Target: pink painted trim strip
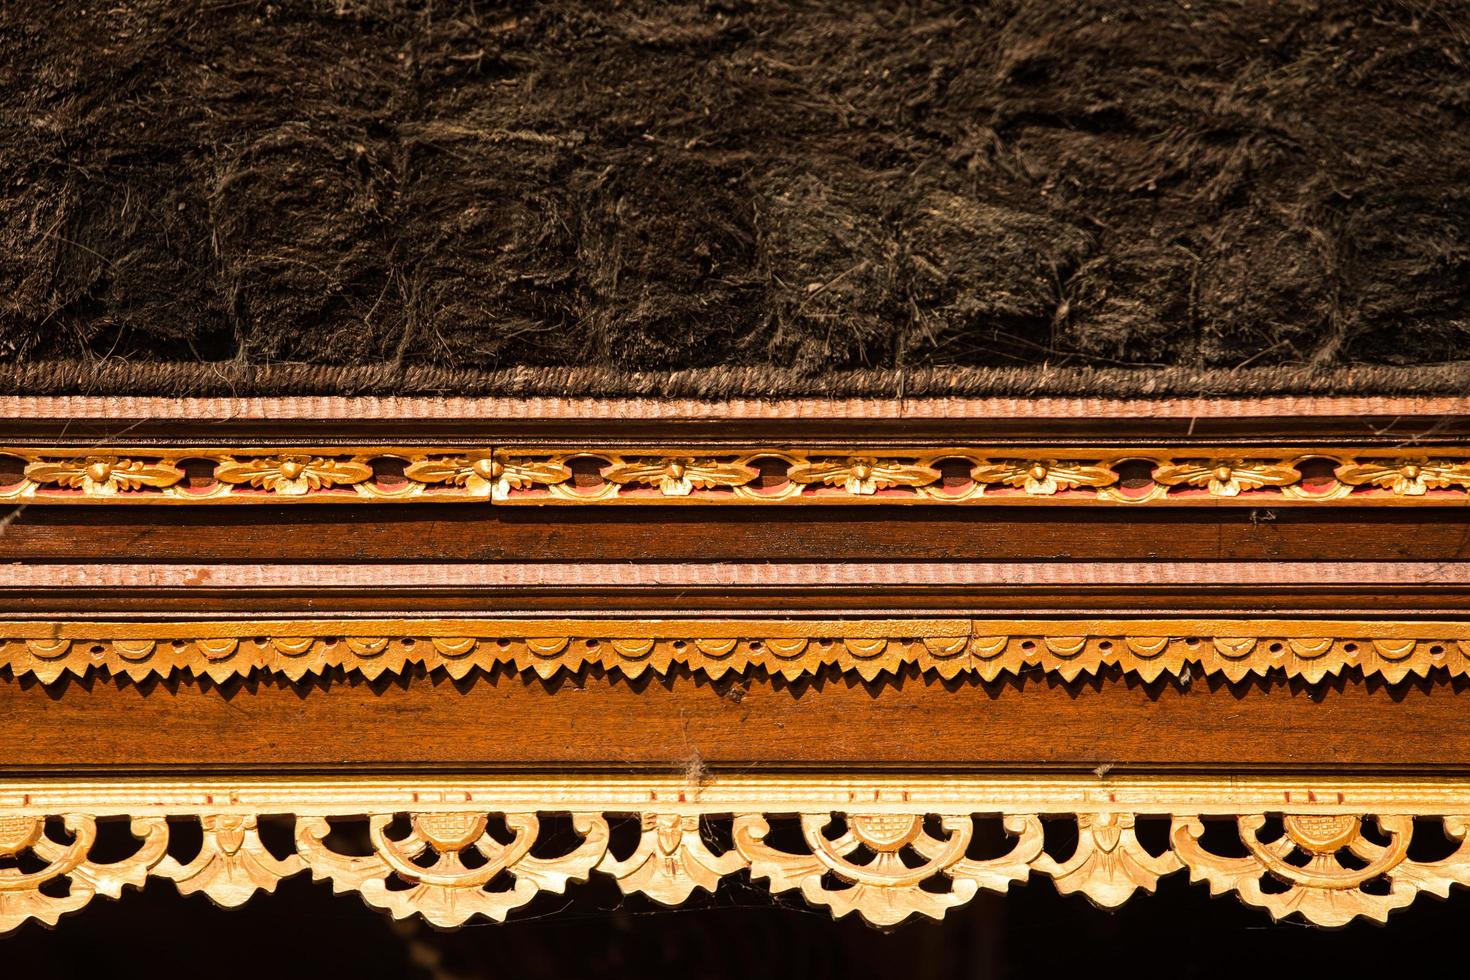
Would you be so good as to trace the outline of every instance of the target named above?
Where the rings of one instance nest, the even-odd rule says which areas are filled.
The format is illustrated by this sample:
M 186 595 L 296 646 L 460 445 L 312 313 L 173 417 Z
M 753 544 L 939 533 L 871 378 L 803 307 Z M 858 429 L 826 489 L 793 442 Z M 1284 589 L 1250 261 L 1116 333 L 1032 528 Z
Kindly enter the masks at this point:
M 915 587 L 1047 587 L 1179 585 L 1183 584 L 1283 586 L 1344 585 L 1470 585 L 1470 562 L 1175 562 L 1117 563 L 915 563 L 655 564 L 609 563 L 289 565 L 51 564 L 15 564 L 5 567 L 0 589 L 107 589 L 130 588 L 189 589 L 461 588 L 834 587 L 862 586 Z
M 1275 396 L 1271 397 L 1124 399 L 1037 397 L 872 399 L 842 398 L 696 400 L 628 398 L 620 399 L 561 398 L 280 396 L 276 397 L 42 396 L 0 396 L 0 424 L 7 420 L 150 421 L 222 422 L 227 421 L 351 421 L 355 422 L 517 420 L 641 420 L 650 421 L 773 420 L 876 420 L 1093 419 L 1336 418 L 1470 415 L 1470 397 Z

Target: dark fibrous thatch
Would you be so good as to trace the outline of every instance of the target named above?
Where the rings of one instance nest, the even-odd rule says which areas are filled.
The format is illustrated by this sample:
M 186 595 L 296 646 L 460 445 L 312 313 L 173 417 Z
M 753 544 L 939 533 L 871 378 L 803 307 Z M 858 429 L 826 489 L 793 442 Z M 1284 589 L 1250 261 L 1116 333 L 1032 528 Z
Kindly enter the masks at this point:
M 1470 351 L 1470 3 L 1360 0 L 1031 0 L 960 4 L 923 0 L 411 2 L 407 0 L 148 0 L 104 4 L 17 0 L 0 6 L 0 360 L 21 363 L 222 361 L 241 369 L 290 362 L 370 368 L 395 379 L 470 370 L 555 379 L 569 371 L 661 373 L 702 367 L 750 377 L 770 365 L 792 379 L 862 369 L 1142 366 L 1188 372 L 1280 365 L 1312 370 L 1452 361 Z

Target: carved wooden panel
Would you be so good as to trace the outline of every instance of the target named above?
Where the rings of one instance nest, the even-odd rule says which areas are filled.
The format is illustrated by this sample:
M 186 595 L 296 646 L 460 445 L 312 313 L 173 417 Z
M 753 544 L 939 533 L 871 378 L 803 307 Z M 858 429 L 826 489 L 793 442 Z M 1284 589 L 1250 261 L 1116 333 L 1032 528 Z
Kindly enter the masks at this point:
M 1423 892 L 1444 898 L 1453 886 L 1470 884 L 1470 792 L 1456 780 L 1397 783 L 1348 780 L 1292 791 L 1281 780 L 1110 781 L 941 779 L 916 775 L 863 784 L 841 779 L 730 779 L 701 784 L 622 778 L 418 783 L 51 784 L 9 785 L 0 791 L 0 934 L 34 919 L 49 925 L 100 895 L 115 898 L 153 876 L 230 908 L 303 872 L 398 918 L 417 916 L 444 928 L 480 918 L 502 921 L 542 892 L 560 892 L 595 873 L 611 876 L 622 890 L 676 906 L 738 874 L 777 893 L 793 892 L 838 917 L 854 914 L 874 925 L 893 926 L 915 915 L 936 918 L 983 890 L 1001 891 L 1034 875 L 1049 878 L 1058 890 L 1112 909 L 1176 872 L 1282 919 L 1293 915 L 1316 925 L 1341 926 L 1359 917 L 1381 922 Z M 131 815 L 132 853 L 106 863 L 92 859 L 100 815 Z M 1432 818 L 1451 845 L 1448 856 L 1422 861 L 1408 855 L 1417 816 Z M 168 818 L 198 821 L 203 844 L 186 860 L 171 854 Z M 271 849 L 261 839 L 258 822 L 271 813 L 294 823 L 294 847 Z M 1139 819 L 1166 815 L 1168 834 L 1152 844 L 1140 837 Z M 1066 822 L 1074 846 L 1048 845 L 1042 821 Z M 571 820 L 549 852 L 540 835 L 544 819 Z M 633 840 L 614 843 L 609 821 L 633 818 Z M 975 836 L 984 821 L 998 821 L 1001 833 Z M 1221 824 L 1225 834 L 1208 843 L 1205 824 Z M 335 840 L 365 839 L 366 853 Z

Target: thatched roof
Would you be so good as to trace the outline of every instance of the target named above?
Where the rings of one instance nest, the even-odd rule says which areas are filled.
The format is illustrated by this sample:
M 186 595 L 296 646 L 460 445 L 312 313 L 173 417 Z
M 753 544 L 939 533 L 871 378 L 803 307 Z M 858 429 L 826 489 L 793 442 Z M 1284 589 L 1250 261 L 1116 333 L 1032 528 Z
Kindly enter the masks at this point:
M 352 367 L 371 377 L 542 377 L 551 389 L 574 368 L 615 375 L 703 368 L 707 378 L 749 377 L 775 365 L 792 384 L 842 371 L 1140 366 L 1187 376 L 1250 365 L 1326 369 L 1450 361 L 1470 349 L 1470 3 L 1350 0 L 891 2 L 871 0 L 455 3 L 396 0 L 154 0 L 92 5 L 25 0 L 0 6 L 0 361 L 58 363 L 56 378 L 82 378 L 95 362 L 230 362 L 195 374 L 196 383 L 283 362 Z

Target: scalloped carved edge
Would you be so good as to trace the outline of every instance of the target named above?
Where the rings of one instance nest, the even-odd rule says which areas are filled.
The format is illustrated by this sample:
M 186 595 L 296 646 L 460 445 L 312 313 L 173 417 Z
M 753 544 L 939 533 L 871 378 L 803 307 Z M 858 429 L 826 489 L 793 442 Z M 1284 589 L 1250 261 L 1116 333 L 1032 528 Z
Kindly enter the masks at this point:
M 417 916 L 439 927 L 455 927 L 476 919 L 502 921 L 543 892 L 560 893 L 595 873 L 611 877 L 621 890 L 671 907 L 715 890 L 724 877 L 744 873 L 774 894 L 793 892 L 838 918 L 854 914 L 871 925 L 889 928 L 914 917 L 938 918 L 983 890 L 1000 892 L 1035 875 L 1049 878 L 1061 894 L 1081 894 L 1099 908 L 1115 909 L 1139 892 L 1152 893 L 1162 877 L 1185 871 L 1214 895 L 1230 894 L 1278 919 L 1294 916 L 1315 925 L 1337 928 L 1359 917 L 1380 922 L 1423 892 L 1444 898 L 1454 885 L 1470 885 L 1470 814 L 1421 808 L 1414 815 L 1437 818 L 1450 852 L 1436 861 L 1415 860 L 1407 852 L 1417 830 L 1413 814 L 1297 804 L 1272 811 L 1171 811 L 1164 843 L 1145 843 L 1138 834 L 1139 811 L 1117 805 L 972 813 L 954 808 L 874 804 L 797 811 L 723 808 L 720 804 L 567 811 L 550 789 L 543 809 L 487 810 L 465 802 L 383 809 L 356 807 L 346 801 L 296 814 L 273 813 L 293 824 L 294 848 L 282 853 L 262 843 L 258 823 L 267 813 L 233 807 L 148 807 L 131 816 L 132 854 L 104 863 L 91 858 L 100 817 L 79 809 L 58 813 L 0 808 L 0 935 L 34 920 L 49 926 L 101 895 L 113 898 L 154 878 L 171 880 L 183 895 L 200 894 L 229 909 L 303 871 L 397 918 Z M 197 820 L 203 843 L 187 861 L 170 854 L 170 820 Z M 1043 820 L 1067 821 L 1077 840 L 1070 853 L 1052 854 L 1042 830 Z M 541 840 L 547 816 L 569 814 L 573 834 Z M 332 833 L 343 828 L 368 842 L 367 853 L 343 853 Z M 977 850 L 977 818 L 998 820 L 1003 833 Z M 614 845 L 609 820 L 635 819 L 636 838 Z M 1206 835 L 1206 820 L 1222 823 L 1233 844 Z
M 1069 680 L 1115 667 L 1150 682 L 1164 676 L 1221 675 L 1233 682 L 1274 672 L 1315 683 L 1351 667 L 1394 683 L 1441 668 L 1456 676 L 1470 674 L 1470 622 L 1224 619 L 1112 620 L 866 619 L 703 619 L 387 619 L 178 622 L 0 621 L 0 667 L 48 682 L 98 669 L 136 679 L 182 672 L 221 681 L 259 671 L 295 680 L 336 668 L 373 678 L 414 669 L 443 670 L 456 678 L 505 666 L 543 678 L 593 667 L 631 677 L 686 669 L 715 678 L 759 669 L 791 680 L 832 667 L 871 680 L 914 666 L 947 679 L 970 673 L 986 680 L 1037 668 Z
M 461 446 L 408 448 L 385 444 L 347 448 L 303 445 L 271 448 L 0 447 L 0 455 L 20 462 L 19 478 L 0 487 L 0 500 L 20 503 L 163 504 L 470 502 L 493 504 L 719 504 L 742 505 L 839 504 L 1093 505 L 1231 505 L 1450 504 L 1470 500 L 1470 449 L 1459 447 L 1417 451 L 1360 447 L 1224 448 L 1179 445 L 1171 448 L 1081 448 L 1070 444 L 1021 447 L 831 447 L 670 445 L 614 448 L 592 444 L 546 447 Z

